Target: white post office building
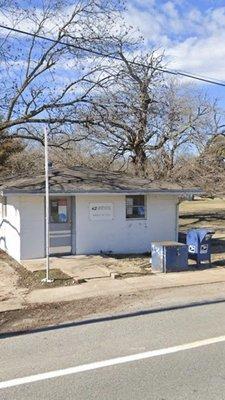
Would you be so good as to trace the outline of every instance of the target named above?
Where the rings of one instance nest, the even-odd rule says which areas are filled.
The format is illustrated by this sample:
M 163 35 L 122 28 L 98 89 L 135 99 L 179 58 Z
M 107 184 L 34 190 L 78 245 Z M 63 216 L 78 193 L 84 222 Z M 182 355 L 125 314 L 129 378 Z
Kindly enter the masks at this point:
M 50 173 L 50 251 L 52 255 L 61 254 L 99 254 L 104 253 L 117 254 L 142 253 L 149 252 L 151 248 L 151 241 L 159 241 L 166 240 L 177 241 L 178 235 L 178 207 L 179 199 L 197 193 L 196 189 L 182 187 L 178 185 L 164 182 L 153 182 L 146 179 L 135 178 L 116 172 L 103 172 L 84 167 L 75 167 L 70 169 L 61 169 L 51 168 Z M 17 260 L 40 258 L 45 257 L 45 173 L 34 176 L 18 177 L 10 177 L 0 184 L 0 248 Z

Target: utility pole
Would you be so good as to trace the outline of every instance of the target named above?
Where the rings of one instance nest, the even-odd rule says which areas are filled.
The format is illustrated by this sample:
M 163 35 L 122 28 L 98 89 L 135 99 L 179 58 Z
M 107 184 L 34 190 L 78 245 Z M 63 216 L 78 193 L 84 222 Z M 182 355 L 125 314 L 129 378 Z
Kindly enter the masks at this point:
M 48 134 L 46 126 L 44 129 L 44 139 L 45 159 L 45 235 L 46 255 L 46 277 L 41 281 L 47 283 L 52 283 L 53 279 L 50 278 L 49 273 L 49 221 L 49 171 L 48 150 Z

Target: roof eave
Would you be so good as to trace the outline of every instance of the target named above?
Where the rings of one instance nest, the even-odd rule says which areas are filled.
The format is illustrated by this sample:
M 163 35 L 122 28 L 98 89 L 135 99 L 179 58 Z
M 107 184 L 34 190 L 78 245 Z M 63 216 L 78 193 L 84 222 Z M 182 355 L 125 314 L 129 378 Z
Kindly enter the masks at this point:
M 113 190 L 115 191 L 109 190 L 97 190 L 87 191 L 83 190 L 71 191 L 66 191 L 50 192 L 50 196 L 58 196 L 93 195 L 116 195 L 121 194 L 125 195 L 149 194 L 166 194 L 182 196 L 189 195 L 200 195 L 204 193 L 201 189 L 191 188 L 189 189 L 133 189 L 129 189 Z M 8 195 L 35 195 L 44 196 L 45 192 L 34 190 L 27 190 L 23 189 L 19 190 L 5 189 L 0 192 L 1 196 Z

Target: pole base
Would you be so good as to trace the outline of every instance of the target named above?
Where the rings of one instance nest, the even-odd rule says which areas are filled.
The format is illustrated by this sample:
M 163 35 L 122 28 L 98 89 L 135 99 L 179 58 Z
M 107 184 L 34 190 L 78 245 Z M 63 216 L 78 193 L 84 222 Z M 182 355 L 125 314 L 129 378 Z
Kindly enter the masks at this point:
M 54 281 L 54 279 L 52 278 L 43 278 L 41 281 L 41 282 L 46 283 L 53 283 Z

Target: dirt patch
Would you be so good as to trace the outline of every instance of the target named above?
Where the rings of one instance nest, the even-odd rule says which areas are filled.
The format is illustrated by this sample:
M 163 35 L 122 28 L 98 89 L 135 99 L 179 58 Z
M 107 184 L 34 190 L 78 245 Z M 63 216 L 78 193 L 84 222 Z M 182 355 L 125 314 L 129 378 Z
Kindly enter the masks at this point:
M 0 313 L 0 332 L 10 332 L 24 330 L 22 331 L 48 326 L 49 324 L 53 325 L 86 317 L 92 315 L 100 313 L 114 312 L 121 308 L 121 297 L 123 300 L 123 308 L 132 303 L 133 299 L 137 295 L 133 294 L 123 295 L 98 297 L 77 300 L 75 301 L 54 303 L 29 306 L 30 308 Z
M 53 278 L 53 282 L 49 283 L 41 282 L 45 277 L 45 271 L 43 270 L 33 272 L 29 271 L 24 267 L 9 256 L 4 252 L 0 250 L 0 262 L 3 261 L 7 263 L 11 267 L 12 267 L 17 274 L 18 275 L 17 286 L 23 288 L 29 289 L 30 291 L 36 289 L 40 288 L 44 288 L 75 285 L 79 282 L 74 278 L 61 271 L 60 269 L 51 269 L 50 273 L 50 277 Z
M 118 279 L 124 279 L 132 277 L 139 277 L 152 274 L 153 275 L 153 273 L 151 271 L 151 269 L 147 270 L 149 271 L 143 272 L 145 271 L 138 273 L 132 272 L 128 272 L 120 274 L 119 273 Z
M 144 313 L 152 309 L 182 306 L 182 304 L 192 304 L 196 302 L 224 301 L 224 298 L 218 297 L 224 294 L 224 283 L 216 283 L 211 285 L 202 285 L 174 288 L 151 290 L 141 290 L 135 293 L 117 295 L 82 299 L 74 301 L 45 304 L 37 304 L 25 309 L 0 313 L 0 334 L 7 335 L 14 332 L 17 334 L 24 332 L 28 333 L 33 330 L 52 327 L 52 329 L 58 328 L 60 324 L 64 324 L 68 326 L 84 321 L 86 324 L 88 319 L 99 318 L 111 315 L 115 313 L 123 313 L 132 316 L 132 313 L 138 310 Z
M 119 275 L 119 279 L 130 277 L 135 277 L 140 276 L 147 275 L 151 274 L 150 263 L 150 254 L 149 253 L 141 255 L 130 255 L 126 254 L 110 255 L 109 260 L 103 261 L 103 265 L 109 270 L 109 273 L 115 273 Z

